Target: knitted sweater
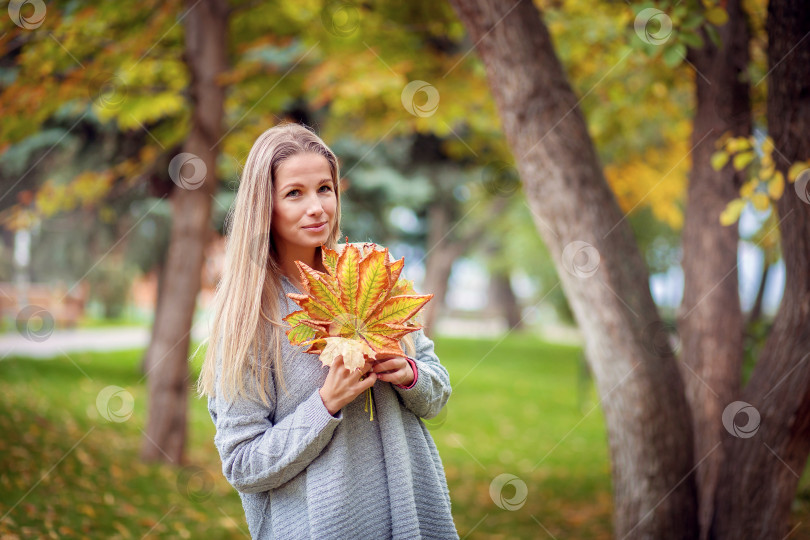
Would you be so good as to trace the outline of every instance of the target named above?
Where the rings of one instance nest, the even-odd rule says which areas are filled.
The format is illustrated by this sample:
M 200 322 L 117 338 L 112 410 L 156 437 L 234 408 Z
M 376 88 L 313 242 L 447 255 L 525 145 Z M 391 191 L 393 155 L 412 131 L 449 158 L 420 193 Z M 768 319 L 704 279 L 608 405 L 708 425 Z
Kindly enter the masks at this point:
M 379 380 L 372 387 L 374 420 L 370 422 L 365 391 L 332 417 L 318 393 L 329 372 L 316 355 L 304 353 L 285 339 L 282 345 L 284 379 L 289 393 L 275 388 L 274 377 L 269 377 L 270 407 L 258 400 L 239 399 L 232 402 L 210 396 L 207 407 L 216 427 L 215 444 L 221 456 L 224 476 L 241 496 L 251 537 L 255 539 L 457 538 L 443 466 L 432 437 L 420 418 L 436 417 L 452 393 L 447 372 L 435 354 L 433 342 L 420 330 L 414 333 L 418 377 L 410 389 Z M 282 317 L 299 308 L 284 295 L 281 303 Z M 285 278 L 281 281 L 284 293 L 300 292 Z

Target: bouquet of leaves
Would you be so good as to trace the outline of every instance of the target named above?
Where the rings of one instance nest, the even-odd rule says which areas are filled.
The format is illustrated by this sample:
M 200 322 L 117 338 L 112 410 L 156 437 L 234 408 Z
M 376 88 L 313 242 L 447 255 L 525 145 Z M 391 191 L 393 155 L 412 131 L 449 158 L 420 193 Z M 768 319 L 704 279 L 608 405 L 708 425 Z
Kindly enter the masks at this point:
M 323 265 L 327 272 L 314 270 L 300 261 L 296 261 L 306 294 L 287 293 L 302 309 L 283 318 L 291 327 L 287 332 L 290 343 L 296 345 L 307 345 L 306 353 L 318 353 L 323 364 L 330 366 L 336 357 L 342 355 L 345 367 L 357 370 L 363 367 L 367 357 L 375 359 L 379 356 L 406 356 L 399 343 L 402 337 L 421 328 L 412 319 L 434 295 L 416 295 L 411 283 L 399 277 L 404 264 L 404 258 L 390 262 L 387 248 L 379 251 L 373 243 L 363 244 L 363 252 L 347 240 L 346 248 L 339 254 L 325 246 L 321 247 Z M 370 388 L 367 392 L 367 411 L 371 403 Z

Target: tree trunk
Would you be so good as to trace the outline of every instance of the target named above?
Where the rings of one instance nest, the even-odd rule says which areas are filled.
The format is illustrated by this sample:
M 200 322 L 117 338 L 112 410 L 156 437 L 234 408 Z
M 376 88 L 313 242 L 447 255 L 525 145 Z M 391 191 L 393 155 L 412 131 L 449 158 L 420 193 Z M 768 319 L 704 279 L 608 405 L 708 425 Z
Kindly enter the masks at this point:
M 165 282 L 166 264 L 160 264 L 156 266 L 157 280 L 156 300 L 155 303 L 156 309 L 152 327 L 150 341 L 147 350 L 142 359 L 141 366 L 141 373 L 145 375 L 149 373 L 151 360 L 155 359 L 155 354 L 154 350 L 157 344 L 156 337 L 158 329 L 161 326 L 159 318 L 161 312 L 157 307 L 161 302 L 161 297 L 166 291 Z
M 429 250 L 425 264 L 425 277 L 423 289 L 435 295 L 425 307 L 423 323 L 424 330 L 427 335 L 431 336 L 440 313 L 444 306 L 448 287 L 448 283 L 454 261 L 463 253 L 466 247 L 448 237 L 448 232 L 451 227 L 451 219 L 450 210 L 442 201 L 438 201 L 429 208 L 428 215 L 429 228 L 427 245 Z
M 490 277 L 490 302 L 495 308 L 505 319 L 509 330 L 517 330 L 521 328 L 522 315 L 520 307 L 511 285 L 509 274 L 504 272 L 493 272 Z
M 788 184 L 776 206 L 780 220 L 781 243 L 786 272 L 785 292 L 770 335 L 749 382 L 739 398 L 755 408 L 754 421 L 761 421 L 750 437 L 724 435 L 724 448 L 727 458 L 721 465 L 713 532 L 715 538 L 783 538 L 790 532 L 790 512 L 797 486 L 810 452 L 810 332 L 810 206 L 797 195 L 794 184 Z M 810 158 L 810 13 L 803 0 L 771 0 L 768 4 L 767 34 L 769 63 L 767 109 L 768 130 L 775 143 L 774 161 L 785 177 L 790 163 Z
M 466 230 L 465 234 L 456 236 L 451 233 L 458 223 L 453 217 L 453 209 L 447 202 L 440 200 L 429 207 L 428 214 L 429 229 L 427 243 L 429 251 L 427 257 L 425 279 L 423 290 L 434 295 L 433 299 L 425 306 L 423 324 L 425 333 L 430 336 L 441 311 L 444 307 L 453 263 L 468 250 L 475 240 L 481 237 L 487 224 L 486 220 Z M 507 204 L 507 198 L 499 197 L 492 202 L 488 209 L 489 215 L 496 216 L 504 210 Z
M 0 239 L 5 247 L 9 253 L 13 253 L 14 237 L 14 232 L 11 230 L 4 227 L 0 226 Z
M 765 290 L 770 269 L 770 264 L 766 254 L 763 258 L 763 265 L 757 293 L 754 303 L 749 314 L 748 315 L 747 324 L 755 323 L 761 317 Z
M 190 335 L 196 300 L 200 287 L 204 250 L 209 235 L 212 197 L 216 189 L 216 160 L 222 129 L 224 90 L 216 78 L 226 70 L 226 41 L 228 18 L 227 3 L 223 0 L 201 0 L 195 3 L 189 0 L 185 24 L 185 60 L 190 71 L 191 129 L 183 150 L 201 159 L 205 166 L 206 176 L 202 184 L 176 188 L 172 194 L 172 228 L 165 272 L 165 293 L 160 296 L 156 318 L 161 323 L 153 337 L 154 344 L 150 348 L 154 355 L 149 364 L 149 418 L 141 452 L 144 461 L 167 461 L 177 464 L 183 463 L 186 434 L 187 395 L 189 386 L 188 363 Z M 194 174 L 186 171 L 188 165 L 177 172 L 187 176 Z
M 739 299 L 737 265 L 738 226 L 721 226 L 719 216 L 729 201 L 737 197 L 745 174 L 736 171 L 730 163 L 718 172 L 711 166 L 711 156 L 716 150 L 716 141 L 729 130 L 735 136 L 749 136 L 751 131 L 751 108 L 747 76 L 750 32 L 739 0 L 730 0 L 726 6 L 729 17 L 728 22 L 717 30 L 723 43 L 720 49 L 704 35 L 704 48 L 689 50 L 688 58 L 695 67 L 696 102 L 691 145 L 692 168 L 690 173 L 683 242 L 684 297 L 679 324 L 682 348 L 680 366 L 693 421 L 701 538 L 707 538 L 712 515 L 718 468 L 723 459 L 721 438 L 724 432 L 721 418 L 724 409 L 739 392 L 743 349 L 743 317 Z
M 614 487 L 615 529 L 617 538 L 694 538 L 698 532 L 691 421 L 681 378 L 669 345 L 644 346 L 650 329 L 661 325 L 648 285 L 649 276 L 630 228 L 606 182 L 575 95 L 554 52 L 551 38 L 533 2 L 501 2 L 497 0 L 451 0 L 484 64 L 506 136 L 518 164 L 531 209 L 553 229 L 537 223 L 557 267 L 566 294 L 585 338 L 585 348 L 600 394 L 609 435 Z

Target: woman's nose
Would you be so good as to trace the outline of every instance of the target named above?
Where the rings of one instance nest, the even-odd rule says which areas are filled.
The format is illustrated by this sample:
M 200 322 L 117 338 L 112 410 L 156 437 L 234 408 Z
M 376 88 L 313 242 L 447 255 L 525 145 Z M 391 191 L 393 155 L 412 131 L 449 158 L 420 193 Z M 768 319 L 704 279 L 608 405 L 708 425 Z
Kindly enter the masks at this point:
M 310 215 L 316 216 L 323 213 L 323 208 L 322 204 L 320 200 L 317 196 L 312 196 L 308 202 L 307 213 Z

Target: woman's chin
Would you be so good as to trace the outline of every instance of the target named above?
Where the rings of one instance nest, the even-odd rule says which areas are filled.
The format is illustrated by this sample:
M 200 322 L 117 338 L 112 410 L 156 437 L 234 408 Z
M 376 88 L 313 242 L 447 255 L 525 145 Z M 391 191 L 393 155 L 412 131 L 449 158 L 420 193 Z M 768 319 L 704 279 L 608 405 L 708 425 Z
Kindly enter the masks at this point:
M 321 234 L 308 234 L 307 237 L 302 239 L 301 245 L 306 247 L 315 248 L 325 244 L 328 239 L 329 235 L 326 231 L 325 233 Z

